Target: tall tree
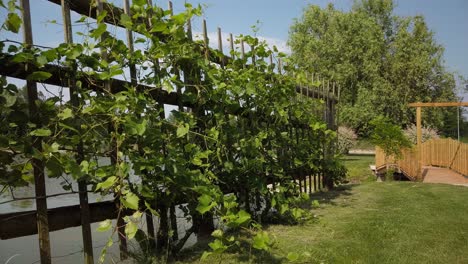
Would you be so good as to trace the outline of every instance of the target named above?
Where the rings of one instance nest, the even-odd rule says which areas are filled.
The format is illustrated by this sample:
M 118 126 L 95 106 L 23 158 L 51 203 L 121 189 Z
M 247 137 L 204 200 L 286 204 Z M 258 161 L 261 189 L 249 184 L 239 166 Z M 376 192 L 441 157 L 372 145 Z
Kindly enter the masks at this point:
M 369 131 L 369 121 L 380 115 L 385 115 L 394 122 L 405 126 L 415 121 L 413 110 L 407 108 L 407 104 L 416 101 L 446 101 L 455 99 L 455 83 L 453 74 L 447 71 L 443 64 L 443 47 L 435 41 L 433 32 L 429 30 L 422 16 L 408 17 L 398 17 L 393 14 L 394 2 L 390 0 L 361 0 L 356 2 L 348 13 L 338 10 L 330 3 L 325 9 L 312 5 L 306 8 L 301 18 L 296 20 L 290 30 L 289 44 L 292 49 L 292 60 L 303 70 L 337 81 L 342 89 L 340 120 L 357 130 L 360 135 L 367 135 Z M 427 125 L 442 129 L 446 124 L 443 120 L 450 120 L 450 116 L 457 113 L 452 111 L 436 109 L 428 111 Z

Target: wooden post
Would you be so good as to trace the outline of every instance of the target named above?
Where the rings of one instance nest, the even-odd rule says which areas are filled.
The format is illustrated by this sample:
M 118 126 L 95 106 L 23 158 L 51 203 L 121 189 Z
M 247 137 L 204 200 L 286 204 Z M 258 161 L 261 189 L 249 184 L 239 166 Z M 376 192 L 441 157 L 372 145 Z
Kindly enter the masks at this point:
M 128 252 L 127 241 L 125 231 L 125 222 L 121 213 L 117 219 L 117 230 L 119 241 L 120 259 L 124 260 L 128 258 Z M 109 155 L 112 166 L 117 166 L 118 160 L 119 160 L 117 150 L 117 141 L 114 139 L 112 139 L 110 150 L 110 155 Z M 97 15 L 102 14 L 104 7 L 103 9 L 104 0 L 96 0 L 97 6 Z M 121 194 L 120 191 L 114 195 L 116 207 L 117 210 L 121 210 L 121 207 L 119 199 Z M 111 83 L 108 81 L 104 81 L 104 88 L 107 92 L 111 92 Z M 108 55 L 105 49 L 101 49 L 101 56 L 104 61 L 108 60 Z M 115 132 L 115 128 L 110 124 L 108 129 L 110 133 Z M 101 41 L 104 41 L 109 34 L 105 32 L 101 37 Z
M 92 235 L 90 223 L 90 210 L 88 202 L 87 187 L 87 182 L 84 180 L 78 180 L 80 208 L 80 213 L 83 245 L 84 261 L 87 264 L 94 264 L 92 239 Z M 62 11 L 64 30 L 64 36 L 66 43 L 73 43 L 72 27 L 70 15 L 70 9 L 68 1 L 64 0 L 61 0 Z M 78 87 L 76 87 L 76 80 L 71 75 L 68 81 L 69 91 L 71 103 L 74 108 L 78 108 L 79 106 Z M 83 142 L 78 142 L 76 160 L 79 165 L 84 159 L 83 146 Z M 76 119 L 75 129 L 81 133 L 80 121 Z M 77 66 L 73 65 L 74 71 Z
M 245 57 L 245 52 L 244 41 L 241 37 L 241 43 L 240 41 L 241 48 L 241 52 L 242 58 L 244 61 Z
M 205 58 L 208 59 L 209 59 L 209 41 L 208 37 L 207 28 L 206 20 L 204 18 L 203 23 L 203 34 L 205 49 Z
M 224 67 L 224 61 L 222 41 L 222 35 L 221 28 L 219 27 L 217 28 L 218 40 L 218 49 L 220 52 L 221 53 L 219 59 L 220 57 L 220 64 L 223 69 Z
M 422 129 L 421 118 L 422 120 L 421 113 L 421 108 L 419 105 L 416 109 L 416 113 L 417 133 L 417 151 L 418 163 L 417 178 L 420 180 L 422 180 L 422 152 L 421 154 L 422 148 Z
M 39 240 L 40 258 L 42 264 L 47 264 L 51 263 L 51 255 L 48 220 L 46 193 L 46 189 L 44 176 L 44 163 L 39 159 L 33 158 L 31 162 L 33 167 L 36 201 L 36 211 L 38 235 Z M 38 99 L 38 95 L 36 82 L 27 80 L 26 84 L 27 88 L 29 112 L 31 122 L 35 124 L 37 128 L 41 127 L 40 116 L 36 102 Z M 29 0 L 21 0 L 20 4 L 22 12 L 23 27 L 24 43 L 26 44 L 26 48 L 32 48 L 33 40 L 31 21 L 30 5 Z M 42 142 L 41 137 L 32 136 L 32 147 L 38 151 L 39 153 L 42 152 Z
M 231 56 L 233 60 L 235 59 L 234 52 L 234 41 L 232 33 L 231 32 L 229 36 L 230 44 L 230 48 Z

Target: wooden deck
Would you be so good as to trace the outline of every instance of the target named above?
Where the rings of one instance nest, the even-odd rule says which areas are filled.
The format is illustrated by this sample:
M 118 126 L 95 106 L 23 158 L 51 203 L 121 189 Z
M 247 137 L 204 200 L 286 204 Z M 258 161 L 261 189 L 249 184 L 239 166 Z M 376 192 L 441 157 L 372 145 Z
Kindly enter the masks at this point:
M 426 166 L 423 166 L 423 183 L 441 183 L 457 185 L 461 185 L 468 186 L 468 178 L 454 171 L 447 168 Z
M 387 158 L 383 151 L 377 147 L 375 156 L 377 173 L 388 164 L 395 166 L 411 180 L 432 183 L 444 183 L 451 184 L 468 185 L 468 144 L 448 138 L 449 139 L 432 139 L 423 143 L 419 148 L 414 147 L 402 149 L 401 157 L 398 160 L 391 156 Z

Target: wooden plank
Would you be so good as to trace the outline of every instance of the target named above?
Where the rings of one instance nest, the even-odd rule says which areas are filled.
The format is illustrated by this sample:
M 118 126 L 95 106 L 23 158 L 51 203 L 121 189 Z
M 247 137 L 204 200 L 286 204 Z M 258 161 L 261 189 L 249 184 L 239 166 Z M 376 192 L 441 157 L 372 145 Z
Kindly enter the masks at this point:
M 45 178 L 44 170 L 45 170 L 44 162 L 41 160 L 33 157 L 31 163 L 32 163 L 34 179 L 36 202 L 36 206 L 37 210 L 35 211 L 36 221 L 32 224 L 39 230 L 38 235 L 40 255 L 41 264 L 51 264 L 51 254 L 48 219 L 47 212 L 47 206 Z M 37 83 L 29 80 L 26 83 L 28 98 L 28 104 L 30 117 L 30 121 L 38 128 L 42 127 L 40 113 L 36 104 L 38 98 Z M 30 5 L 29 0 L 21 0 L 20 3 L 23 25 L 24 42 L 27 50 L 33 45 L 33 37 L 31 21 Z M 39 153 L 42 153 L 42 138 L 33 136 L 31 139 L 33 149 Z
M 37 234 L 36 219 L 37 221 L 36 210 L 20 212 L 0 214 L 0 239 L 4 240 L 9 239 Z M 81 220 L 80 205 L 75 205 L 71 206 L 60 207 L 46 210 L 49 221 L 49 230 L 54 231 L 81 225 Z M 90 215 L 90 223 L 99 222 L 108 219 L 114 219 L 118 216 L 114 201 L 106 201 L 104 202 L 89 203 Z M 133 213 L 132 211 L 128 210 L 123 213 L 128 216 Z
M 33 72 L 38 70 L 38 68 L 32 66 L 26 67 L 26 63 L 15 63 L 11 62 L 12 55 L 0 54 L 0 74 L 6 76 L 25 80 L 27 76 Z M 69 84 L 66 81 L 69 75 L 75 74 L 70 68 L 47 64 L 39 70 L 48 72 L 53 75 L 49 78 L 41 82 L 47 84 L 65 87 Z M 173 92 L 169 93 L 165 90 L 159 89 L 141 84 L 138 84 L 137 89 L 148 90 L 151 96 L 167 104 L 176 105 L 179 99 L 177 93 Z M 95 91 L 104 91 L 104 82 L 99 80 L 95 80 L 83 77 L 75 79 L 81 81 L 84 89 L 89 89 Z M 126 81 L 115 79 L 111 79 L 109 82 L 111 86 L 111 91 L 113 94 L 126 90 L 126 87 L 130 87 L 132 84 Z M 184 106 L 191 107 L 194 105 L 183 101 Z
M 78 186 L 79 190 L 80 214 L 82 234 L 84 261 L 87 264 L 94 264 L 92 238 L 92 234 L 89 220 L 90 216 L 88 200 L 87 183 L 85 180 L 78 180 Z M 73 43 L 73 39 L 71 19 L 69 4 L 67 0 L 62 0 L 62 12 L 65 43 Z M 76 108 L 80 105 L 78 94 L 78 88 L 73 74 L 69 76 L 68 81 L 69 92 L 72 106 Z M 84 160 L 83 143 L 81 139 L 77 146 L 76 160 L 79 165 Z M 75 129 L 81 133 L 80 123 L 82 122 L 77 117 L 74 123 Z M 76 68 L 75 62 L 72 67 Z
M 422 146 L 421 148 L 422 140 L 422 129 L 421 118 L 422 120 L 421 113 L 421 108 L 419 105 L 416 109 L 416 113 L 417 133 L 417 157 L 418 163 L 417 176 L 415 176 L 419 179 L 422 179 Z
M 468 102 L 440 102 L 424 103 L 418 102 L 416 103 L 412 103 L 408 104 L 408 106 L 413 107 L 451 107 L 456 106 L 461 107 L 463 106 L 468 107 Z

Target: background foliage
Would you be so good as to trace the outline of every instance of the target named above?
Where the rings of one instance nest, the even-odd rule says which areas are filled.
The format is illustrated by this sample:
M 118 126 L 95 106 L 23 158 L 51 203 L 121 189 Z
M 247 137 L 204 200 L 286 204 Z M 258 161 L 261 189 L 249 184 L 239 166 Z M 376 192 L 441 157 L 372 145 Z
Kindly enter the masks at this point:
M 394 123 L 405 127 L 415 122 L 414 110 L 407 107 L 407 103 L 416 102 L 457 101 L 455 76 L 445 68 L 443 58 L 443 47 L 435 41 L 434 34 L 428 27 L 423 16 L 403 17 L 394 15 L 393 11 L 395 4 L 393 0 L 358 0 L 349 12 L 337 10 L 330 3 L 325 9 L 312 5 L 305 9 L 301 18 L 297 19 L 290 29 L 289 45 L 292 49 L 292 58 L 300 68 L 312 73 L 317 73 L 322 77 L 335 79 L 341 86 L 341 101 L 343 105 L 340 112 L 340 121 L 356 130 L 360 136 L 369 136 L 370 131 L 369 122 L 381 114 L 387 117 Z M 435 128 L 445 134 L 452 134 L 457 121 L 455 109 L 425 109 L 425 125 Z

